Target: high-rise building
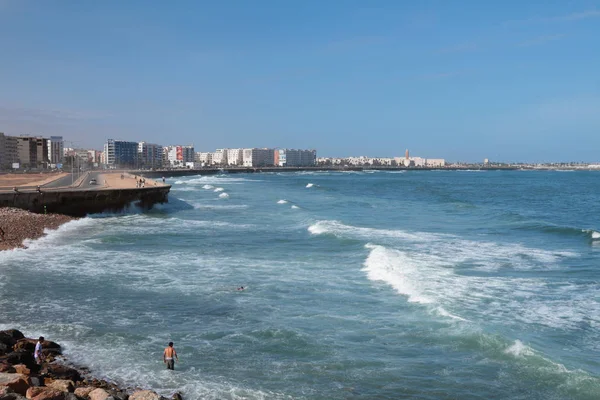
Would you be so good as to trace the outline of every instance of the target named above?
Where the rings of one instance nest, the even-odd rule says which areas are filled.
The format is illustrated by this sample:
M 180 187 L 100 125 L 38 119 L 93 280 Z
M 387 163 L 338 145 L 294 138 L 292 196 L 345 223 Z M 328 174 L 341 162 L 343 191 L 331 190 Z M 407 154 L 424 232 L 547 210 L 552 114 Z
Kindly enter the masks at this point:
M 309 150 L 287 149 L 276 149 L 275 152 L 275 160 L 274 164 L 278 166 L 296 167 L 305 166 L 314 166 L 316 163 L 316 150 Z
M 120 140 L 108 139 L 104 146 L 104 151 L 106 155 L 106 165 L 112 168 L 125 167 L 135 167 L 137 163 L 137 157 L 138 143 Z
M 243 149 L 227 149 L 227 165 L 234 166 L 239 166 L 243 164 Z
M 62 136 L 51 136 L 47 141 L 48 155 L 48 159 L 51 164 L 59 164 L 63 163 L 64 157 L 64 144 Z
M 164 153 L 165 161 L 170 167 L 185 167 L 187 163 L 192 162 L 193 164 L 195 154 L 193 145 L 186 146 L 167 146 L 163 148 Z
M 274 149 L 262 148 L 252 148 L 248 149 L 243 149 L 243 166 L 248 167 L 256 167 L 273 166 L 275 161 Z
M 0 132 L 0 170 L 9 168 L 8 167 L 6 155 L 6 138 L 3 132 Z
M 38 163 L 37 156 L 38 156 L 37 145 L 37 141 L 35 137 L 24 136 L 20 136 L 16 138 L 17 140 L 17 154 L 18 162 L 22 168 L 36 168 Z
M 163 147 L 156 144 L 151 144 L 143 141 L 138 143 L 138 155 L 140 167 L 145 168 L 161 168 L 163 161 Z
M 222 166 L 226 166 L 228 162 L 228 149 L 218 149 L 213 153 L 212 154 L 212 163 L 215 165 Z

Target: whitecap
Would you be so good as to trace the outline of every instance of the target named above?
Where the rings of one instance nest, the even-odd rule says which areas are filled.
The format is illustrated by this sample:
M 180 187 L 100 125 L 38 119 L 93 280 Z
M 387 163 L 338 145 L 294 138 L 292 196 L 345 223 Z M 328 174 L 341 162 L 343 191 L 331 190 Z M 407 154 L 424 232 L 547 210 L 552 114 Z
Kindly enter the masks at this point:
M 299 207 L 295 205 L 293 205 L 292 204 L 291 209 L 299 209 Z
M 306 186 L 306 188 L 310 188 L 314 186 L 314 184 L 312 183 L 308 183 Z
M 533 350 L 529 347 L 525 345 L 519 340 L 514 340 L 516 341 L 503 351 L 505 352 L 503 353 L 512 355 L 516 357 L 530 356 L 534 354 Z
M 201 187 L 204 189 L 209 190 L 214 188 L 214 186 L 212 185 L 206 184 Z
M 284 204 L 288 203 L 288 201 L 283 199 L 280 200 L 276 203 L 279 204 Z
M 224 192 L 220 194 L 219 197 L 220 198 L 229 198 L 229 194 L 228 194 Z
M 218 187 L 214 189 L 214 192 L 223 192 L 224 190 L 224 188 L 220 187 Z

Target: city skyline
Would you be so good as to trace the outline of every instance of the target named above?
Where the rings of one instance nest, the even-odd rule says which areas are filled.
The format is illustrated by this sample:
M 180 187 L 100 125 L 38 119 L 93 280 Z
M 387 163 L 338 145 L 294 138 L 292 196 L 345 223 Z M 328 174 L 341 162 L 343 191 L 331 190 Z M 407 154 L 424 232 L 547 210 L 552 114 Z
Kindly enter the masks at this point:
M 69 2 L 46 3 L 0 0 L 0 40 L 7 63 L 0 64 L 0 130 L 8 135 L 57 136 L 70 137 L 82 147 L 100 149 L 108 137 L 162 144 L 195 143 L 197 149 L 265 147 L 272 148 L 315 148 L 325 157 L 369 156 L 392 157 L 401 155 L 406 147 L 418 155 L 479 163 L 484 159 L 509 162 L 598 161 L 597 149 L 600 145 L 600 91 L 597 73 L 600 63 L 597 41 L 600 3 L 592 1 L 547 4 L 543 2 L 488 4 L 473 1 L 450 4 L 438 1 L 408 5 L 385 0 L 366 6 L 358 2 L 299 3 L 284 6 L 271 0 L 251 4 L 233 0 L 228 5 L 203 2 L 160 3 L 132 2 L 75 3 Z

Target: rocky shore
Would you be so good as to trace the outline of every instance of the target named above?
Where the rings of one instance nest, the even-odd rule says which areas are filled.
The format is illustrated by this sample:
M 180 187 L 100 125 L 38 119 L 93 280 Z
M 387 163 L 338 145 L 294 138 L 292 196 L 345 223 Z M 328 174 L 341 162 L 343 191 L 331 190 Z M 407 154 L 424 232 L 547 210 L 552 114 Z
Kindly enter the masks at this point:
M 23 400 L 27 399 L 36 400 L 169 400 L 150 390 L 145 390 L 138 388 L 121 388 L 112 383 L 91 377 L 88 371 L 82 368 L 76 369 L 67 365 L 59 344 L 48 340 L 44 341 L 43 350 L 44 361 L 41 366 L 36 363 L 33 354 L 37 340 L 25 337 L 21 332 L 15 329 L 0 331 L 0 400 Z M 182 400 L 180 393 L 174 393 L 170 399 L 177 400 Z
M 61 225 L 74 219 L 73 217 L 57 214 L 36 214 L 21 209 L 4 207 L 0 209 L 0 227 L 4 232 L 4 240 L 0 234 L 0 251 L 22 247 L 25 239 L 35 239 L 43 236 L 45 229 L 56 229 Z

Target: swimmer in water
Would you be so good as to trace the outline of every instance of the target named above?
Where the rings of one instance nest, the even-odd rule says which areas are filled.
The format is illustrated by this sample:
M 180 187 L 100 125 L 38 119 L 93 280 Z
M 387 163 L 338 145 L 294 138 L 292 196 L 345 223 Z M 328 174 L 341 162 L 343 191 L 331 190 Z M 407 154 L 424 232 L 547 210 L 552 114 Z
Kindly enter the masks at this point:
M 245 289 L 243 288 L 245 287 L 241 286 L 240 287 L 239 286 L 237 290 L 240 291 Z

